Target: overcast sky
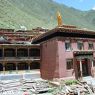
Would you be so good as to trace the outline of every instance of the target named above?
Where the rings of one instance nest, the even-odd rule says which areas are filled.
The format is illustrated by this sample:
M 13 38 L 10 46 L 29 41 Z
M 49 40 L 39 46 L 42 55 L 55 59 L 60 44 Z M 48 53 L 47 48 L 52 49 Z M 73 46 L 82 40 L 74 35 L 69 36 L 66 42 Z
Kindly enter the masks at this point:
M 54 0 L 54 1 L 65 4 L 66 5 L 70 7 L 73 7 L 80 10 L 89 10 L 94 9 L 95 11 L 95 0 Z

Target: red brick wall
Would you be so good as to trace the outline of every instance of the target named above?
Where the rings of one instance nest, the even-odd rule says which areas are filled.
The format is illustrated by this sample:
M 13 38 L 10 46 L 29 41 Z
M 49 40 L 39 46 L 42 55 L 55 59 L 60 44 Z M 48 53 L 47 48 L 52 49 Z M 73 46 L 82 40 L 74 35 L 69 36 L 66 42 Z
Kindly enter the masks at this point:
M 74 51 L 78 50 L 77 45 L 77 41 L 75 40 L 71 40 L 72 51 L 66 51 L 65 48 L 65 40 L 60 38 L 54 38 L 52 39 L 51 39 L 41 44 L 42 49 L 41 50 L 42 57 L 41 58 L 41 74 L 42 78 L 47 79 L 59 78 L 70 77 L 75 77 L 75 74 L 74 69 L 67 70 L 66 67 L 66 59 L 74 59 L 73 52 Z M 86 40 L 84 43 L 84 50 L 88 50 L 88 43 Z M 94 55 L 95 57 L 95 52 Z
M 88 42 L 86 40 L 84 43 L 84 50 L 88 50 Z
M 54 38 L 50 40 L 47 40 L 49 41 L 42 43 L 44 44 L 41 44 L 42 49 L 41 50 L 42 54 L 41 52 L 42 55 L 41 60 L 41 77 L 45 79 L 61 78 L 66 77 L 71 77 L 73 72 L 73 69 L 69 70 L 66 69 L 66 59 L 70 59 L 73 58 L 73 53 L 72 51 L 70 52 L 65 51 L 65 42 L 61 40 L 59 40 L 55 38 Z
M 52 39 L 50 40 L 49 40 L 46 42 L 45 42 L 41 45 L 42 49 L 41 50 L 42 54 L 41 61 L 41 77 L 45 79 L 51 79 L 59 77 L 58 69 L 59 67 L 57 61 L 57 41 L 55 38 L 54 40 Z
M 73 69 L 67 70 L 66 65 L 66 59 L 73 59 L 73 52 L 71 51 L 66 51 L 65 48 L 65 41 L 63 41 L 59 40 L 58 43 L 58 50 L 59 60 L 59 64 L 58 62 L 59 66 L 59 76 L 60 78 L 67 77 L 71 77 L 75 75 L 72 75 L 73 71 Z M 72 42 L 72 44 L 73 44 L 73 43 Z

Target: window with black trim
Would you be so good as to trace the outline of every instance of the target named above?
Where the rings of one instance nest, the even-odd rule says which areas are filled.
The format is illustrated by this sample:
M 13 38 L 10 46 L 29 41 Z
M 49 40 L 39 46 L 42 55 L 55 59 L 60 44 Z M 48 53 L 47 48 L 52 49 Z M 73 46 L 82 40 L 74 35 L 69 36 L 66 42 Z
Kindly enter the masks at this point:
M 84 48 L 83 42 L 79 42 L 78 41 L 77 46 L 79 50 L 83 50 Z
M 93 43 L 91 42 L 89 42 L 88 45 L 88 49 L 90 50 L 94 49 Z
M 70 51 L 71 49 L 71 45 L 70 41 L 66 41 L 65 44 L 65 50 Z
M 73 69 L 73 59 L 67 59 L 66 62 L 67 68 L 66 66 L 67 70 Z

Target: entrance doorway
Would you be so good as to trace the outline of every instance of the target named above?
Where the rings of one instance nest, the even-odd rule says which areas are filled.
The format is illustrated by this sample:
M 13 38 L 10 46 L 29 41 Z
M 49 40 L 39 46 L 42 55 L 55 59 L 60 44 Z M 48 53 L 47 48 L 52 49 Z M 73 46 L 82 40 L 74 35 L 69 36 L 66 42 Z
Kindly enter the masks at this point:
M 82 75 L 85 76 L 89 76 L 89 72 L 88 69 L 89 71 L 88 66 L 88 60 L 86 58 L 82 63 Z
M 78 77 L 81 77 L 81 72 L 83 77 L 88 76 L 90 75 L 89 70 L 88 59 L 84 59 L 81 61 L 81 65 L 79 60 L 78 62 L 77 60 L 77 67 Z M 81 71 L 82 68 L 82 73 Z

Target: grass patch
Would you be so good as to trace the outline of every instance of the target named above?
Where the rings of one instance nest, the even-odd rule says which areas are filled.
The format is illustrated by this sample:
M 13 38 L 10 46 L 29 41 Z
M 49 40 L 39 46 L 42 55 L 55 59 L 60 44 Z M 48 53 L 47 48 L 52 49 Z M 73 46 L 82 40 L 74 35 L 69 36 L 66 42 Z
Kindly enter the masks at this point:
M 76 80 L 65 80 L 65 84 L 67 85 L 71 85 L 78 84 L 78 81 Z

